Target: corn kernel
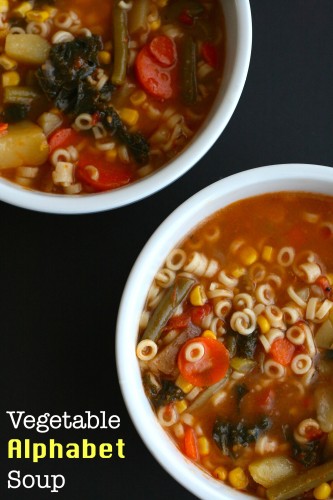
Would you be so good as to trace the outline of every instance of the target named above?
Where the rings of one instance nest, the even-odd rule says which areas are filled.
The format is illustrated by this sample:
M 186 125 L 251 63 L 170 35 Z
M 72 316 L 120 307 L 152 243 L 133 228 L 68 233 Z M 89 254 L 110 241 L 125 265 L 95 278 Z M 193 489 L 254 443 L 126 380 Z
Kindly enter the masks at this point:
M 100 64 L 104 64 L 105 65 L 110 64 L 111 60 L 111 53 L 107 51 L 103 50 L 98 53 L 98 59 Z
M 258 253 L 253 247 L 249 246 L 242 246 L 239 252 L 239 257 L 243 265 L 248 266 L 252 265 L 253 263 L 257 261 L 258 257 Z
M 219 466 L 214 470 L 213 475 L 218 479 L 222 481 L 224 481 L 227 479 L 228 473 L 226 468 L 222 466 Z
M 50 15 L 46 10 L 41 11 L 39 10 L 32 10 L 28 12 L 27 11 L 26 18 L 29 22 L 35 22 L 42 23 L 49 19 Z
M 106 160 L 112 162 L 116 160 L 118 153 L 116 148 L 114 148 L 107 151 L 106 150 L 105 156 Z
M 178 401 L 175 403 L 175 407 L 179 415 L 180 414 L 182 413 L 186 410 L 188 406 L 187 402 L 184 400 L 180 400 L 182 401 Z
M 215 339 L 217 338 L 214 332 L 210 330 L 205 330 L 202 334 L 201 336 L 207 338 Z
M 8 11 L 9 9 L 9 7 L 8 0 L 0 0 L 0 13 L 4 13 Z
M 237 265 L 233 267 L 232 267 L 229 272 L 231 276 L 235 278 L 239 278 L 244 275 L 246 271 L 244 267 L 241 267 Z
M 204 305 L 206 301 L 206 297 L 203 289 L 201 285 L 196 285 L 191 291 L 189 297 L 190 303 L 194 306 L 200 306 Z
M 30 2 L 22 2 L 19 6 L 14 9 L 13 8 L 12 14 L 17 17 L 21 17 L 24 18 L 29 11 L 32 10 L 32 6 Z
M 318 500 L 323 500 L 328 499 L 331 493 L 331 489 L 330 485 L 326 482 L 324 482 L 313 490 L 313 494 L 315 499 Z
M 270 324 L 265 316 L 261 315 L 258 315 L 257 320 L 257 322 L 261 331 L 261 333 L 265 334 L 266 333 L 270 330 Z
M 119 112 L 119 114 L 121 118 L 126 125 L 132 126 L 136 124 L 139 118 L 139 114 L 137 110 L 129 108 L 122 108 Z
M 182 375 L 179 375 L 175 382 L 176 385 L 186 394 L 190 392 L 193 388 L 193 385 L 186 380 Z
M 130 96 L 130 101 L 131 101 L 133 105 L 138 106 L 142 105 L 147 99 L 147 96 L 145 92 L 141 90 L 139 90 L 135 92 Z
M 228 475 L 229 481 L 232 486 L 237 489 L 245 489 L 247 486 L 249 481 L 244 471 L 241 467 L 236 467 L 230 471 Z
M 326 275 L 326 276 L 328 280 L 330 285 L 333 285 L 333 273 L 329 273 L 327 274 Z
M 155 31 L 159 29 L 161 25 L 161 20 L 159 17 L 158 19 L 152 22 L 151 22 L 149 26 L 151 31 Z
M 53 18 L 57 14 L 57 10 L 56 8 L 51 6 L 52 5 L 44 5 L 43 8 L 47 13 L 48 11 L 49 17 Z
M 6 55 L 4 54 L 3 53 L 0 57 L 0 64 L 6 71 L 14 69 L 17 67 L 17 62 Z
M 207 438 L 204 436 L 202 436 L 198 438 L 198 449 L 199 453 L 201 456 L 205 456 L 209 454 L 210 448 L 209 442 Z
M 267 262 L 272 262 L 273 258 L 273 247 L 271 246 L 266 245 L 263 247 L 262 254 L 262 259 Z
M 14 86 L 18 85 L 20 82 L 20 77 L 18 72 L 14 71 L 8 71 L 2 74 L 2 83 L 3 87 Z

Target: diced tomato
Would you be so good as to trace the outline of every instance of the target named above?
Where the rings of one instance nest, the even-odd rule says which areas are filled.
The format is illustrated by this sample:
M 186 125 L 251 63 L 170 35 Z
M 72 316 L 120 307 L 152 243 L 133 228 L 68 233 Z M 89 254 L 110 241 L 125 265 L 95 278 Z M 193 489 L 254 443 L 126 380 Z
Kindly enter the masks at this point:
M 87 154 L 83 153 L 79 159 L 76 171 L 78 178 L 83 182 L 93 187 L 97 191 L 103 191 L 117 188 L 127 184 L 133 180 L 133 173 L 129 166 L 125 165 L 120 165 L 108 162 L 102 158 L 95 155 Z M 91 175 L 91 172 L 86 167 L 90 165 L 94 166 L 98 171 L 98 178 L 94 179 Z
M 0 136 L 6 134 L 8 130 L 8 123 L 1 122 L 0 125 Z
M 145 45 L 138 54 L 135 63 L 135 67 L 138 80 L 144 89 L 151 95 L 159 99 L 163 100 L 171 98 L 174 94 L 175 90 L 171 70 L 162 67 L 151 53 L 148 45 Z
M 178 355 L 178 367 L 180 372 L 185 379 L 193 385 L 201 387 L 213 385 L 224 377 L 229 367 L 229 353 L 225 346 L 220 342 L 214 339 L 203 337 L 197 337 L 189 340 L 183 345 Z M 195 354 L 196 348 L 195 344 L 199 344 L 203 350 L 203 355 L 195 360 L 188 360 L 189 352 L 193 349 L 193 354 Z
M 187 327 L 190 321 L 190 317 L 189 313 L 184 313 L 177 316 L 174 316 L 170 318 L 167 324 L 164 328 L 163 331 L 168 331 L 174 329 L 182 329 Z
M 262 411 L 267 414 L 271 412 L 274 406 L 275 402 L 275 391 L 270 388 L 265 388 L 258 393 L 255 399 L 256 406 Z
M 308 427 L 310 428 L 306 428 L 305 433 L 306 437 L 311 441 L 313 440 L 320 439 L 323 435 L 324 433 L 320 428 L 318 429 L 314 427 Z
M 193 323 L 200 326 L 205 316 L 206 316 L 210 313 L 211 309 L 211 304 L 207 303 L 202 306 L 193 307 L 191 311 L 191 319 Z
M 295 350 L 295 346 L 286 338 L 282 338 L 275 340 L 271 346 L 270 352 L 274 360 L 281 364 L 285 366 L 289 365 L 293 357 Z
M 218 58 L 218 54 L 216 46 L 209 42 L 204 42 L 201 49 L 202 55 L 204 59 L 209 65 L 215 69 L 218 67 L 219 63 Z
M 79 143 L 81 139 L 79 134 L 72 128 L 62 128 L 57 130 L 52 134 L 50 136 L 48 140 L 49 148 L 49 153 L 52 154 L 56 149 L 61 148 L 65 148 L 71 145 L 75 146 Z
M 176 46 L 174 41 L 169 37 L 165 35 L 161 35 L 153 38 L 149 44 L 149 49 L 151 53 L 162 67 L 169 67 L 175 64 L 177 57 Z
M 185 427 L 184 436 L 184 454 L 189 458 L 192 460 L 197 461 L 199 458 L 197 439 L 194 429 L 191 427 L 187 426 Z
M 194 22 L 194 20 L 193 18 L 185 8 L 180 14 L 179 17 L 179 21 L 185 25 L 190 26 L 192 26 Z

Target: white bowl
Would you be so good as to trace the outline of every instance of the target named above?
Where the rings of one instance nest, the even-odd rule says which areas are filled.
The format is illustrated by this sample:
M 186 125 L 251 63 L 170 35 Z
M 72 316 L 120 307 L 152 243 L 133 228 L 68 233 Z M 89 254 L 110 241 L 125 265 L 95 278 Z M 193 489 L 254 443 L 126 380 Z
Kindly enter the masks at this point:
M 241 493 L 219 482 L 194 465 L 181 454 L 158 422 L 145 394 L 142 385 L 139 367 L 135 354 L 140 316 L 143 309 L 148 290 L 157 271 L 161 266 L 169 252 L 200 222 L 218 210 L 238 200 L 266 193 L 284 191 L 301 191 L 333 195 L 333 168 L 314 165 L 290 164 L 264 167 L 246 171 L 216 182 L 193 196 L 173 212 L 159 227 L 142 250 L 129 276 L 120 305 L 117 324 L 116 345 L 117 367 L 121 389 L 130 415 L 140 435 L 151 452 L 164 468 L 180 483 L 198 497 L 207 500 L 245 500 L 253 497 Z
M 115 208 L 129 204 L 146 197 L 158 191 L 177 179 L 192 167 L 211 147 L 225 128 L 235 109 L 244 86 L 249 66 L 252 40 L 252 26 L 249 0 L 221 0 L 225 18 L 226 34 L 226 56 L 224 72 L 221 87 L 213 107 L 200 131 L 196 134 L 192 143 L 178 156 L 167 165 L 151 175 L 132 184 L 109 192 L 74 196 L 64 195 L 46 194 L 25 189 L 6 180 L 0 178 L 0 199 L 17 206 L 39 211 L 53 213 L 69 213 L 73 214 L 97 212 Z

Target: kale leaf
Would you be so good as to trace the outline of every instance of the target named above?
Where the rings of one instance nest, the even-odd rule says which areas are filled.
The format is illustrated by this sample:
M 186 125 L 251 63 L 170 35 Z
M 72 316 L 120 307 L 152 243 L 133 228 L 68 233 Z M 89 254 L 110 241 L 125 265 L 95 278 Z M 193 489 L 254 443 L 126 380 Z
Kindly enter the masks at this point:
M 166 405 L 174 401 L 184 399 L 185 395 L 182 390 L 171 381 L 169 380 L 162 380 L 162 385 L 159 389 L 156 385 L 152 384 L 150 380 L 144 378 L 144 385 L 148 396 L 155 408 Z
M 263 417 L 258 424 L 252 426 L 246 425 L 243 420 L 235 424 L 231 423 L 218 418 L 215 422 L 213 428 L 213 439 L 224 455 L 234 457 L 235 455 L 233 448 L 235 445 L 239 445 L 243 447 L 246 447 L 257 440 L 260 434 L 271 427 L 271 420 L 267 417 Z
M 236 356 L 249 359 L 253 359 L 258 342 L 259 334 L 258 330 L 256 328 L 250 335 L 242 335 L 234 331 L 230 328 L 227 332 L 226 337 L 226 341 L 228 348 L 232 355 L 231 357 Z

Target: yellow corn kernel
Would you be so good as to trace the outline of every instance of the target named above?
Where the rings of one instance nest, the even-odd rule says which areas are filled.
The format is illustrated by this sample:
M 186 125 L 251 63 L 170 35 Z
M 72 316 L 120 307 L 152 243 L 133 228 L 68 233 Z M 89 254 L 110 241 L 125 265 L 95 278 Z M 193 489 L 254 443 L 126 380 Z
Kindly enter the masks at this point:
M 110 64 L 111 60 L 111 53 L 105 50 L 98 52 L 98 59 L 100 64 L 104 64 L 105 65 Z
M 313 492 L 314 498 L 317 500 L 324 500 L 330 497 L 331 492 L 331 488 L 329 484 L 326 482 L 324 482 L 314 489 Z
M 273 258 L 273 250 L 274 250 L 272 246 L 266 245 L 263 247 L 262 254 L 262 259 L 267 262 L 272 262 Z
M 57 12 L 57 9 L 54 7 L 50 5 L 44 5 L 43 8 L 44 11 L 48 12 L 49 16 L 50 18 L 51 16 L 51 18 L 55 16 Z
M 119 112 L 119 114 L 121 118 L 126 125 L 132 126 L 136 124 L 139 118 L 139 114 L 137 110 L 129 108 L 122 108 Z
M 326 275 L 326 276 L 328 280 L 330 285 L 333 285 L 333 273 L 329 273 L 327 274 Z
M 30 22 L 35 22 L 42 23 L 49 19 L 50 15 L 46 10 L 32 10 L 26 13 L 26 19 Z
M 14 86 L 18 85 L 20 82 L 20 77 L 18 72 L 14 71 L 8 71 L 2 74 L 2 83 L 3 87 Z
M 236 265 L 232 267 L 229 272 L 231 276 L 232 276 L 235 278 L 239 278 L 244 275 L 246 271 L 245 268 L 237 265 Z
M 17 67 L 17 62 L 12 59 L 6 55 L 4 54 L 3 53 L 0 57 L 0 64 L 6 71 L 14 69 Z
M 112 162 L 116 160 L 118 153 L 116 148 L 114 148 L 107 151 L 106 150 L 105 156 L 106 160 Z
M 225 481 L 227 478 L 228 474 L 227 469 L 223 466 L 218 466 L 213 472 L 214 477 L 222 481 Z
M 131 101 L 133 105 L 138 106 L 142 105 L 147 99 L 147 95 L 144 91 L 140 90 L 136 91 L 130 96 L 130 101 Z
M 186 380 L 182 375 L 179 375 L 176 380 L 175 383 L 185 394 L 189 393 L 193 388 L 193 385 Z
M 230 483 L 234 488 L 239 489 L 245 489 L 247 486 L 249 481 L 244 471 L 241 467 L 236 467 L 229 472 L 228 477 Z
M 209 454 L 210 448 L 209 442 L 207 438 L 204 436 L 200 436 L 198 439 L 198 449 L 199 453 L 201 456 L 205 456 Z
M 8 0 L 0 0 L 0 13 L 4 13 L 8 11 L 9 9 L 9 7 Z
M 187 402 L 184 400 L 180 400 L 182 401 L 178 401 L 175 403 L 175 407 L 179 415 L 180 414 L 182 413 L 186 410 L 188 406 Z
M 270 324 L 265 316 L 261 315 L 258 315 L 257 320 L 257 322 L 261 331 L 261 333 L 265 334 L 266 333 L 270 330 Z
M 151 22 L 149 26 L 151 31 L 155 31 L 159 29 L 161 25 L 161 20 L 159 17 L 158 19 L 152 22 Z
M 201 285 L 196 285 L 191 291 L 189 297 L 190 303 L 194 306 L 200 306 L 204 305 L 206 301 L 206 297 L 203 289 Z
M 213 331 L 209 330 L 205 330 L 202 334 L 201 336 L 207 338 L 215 339 L 217 338 Z
M 31 3 L 26 1 L 27 2 L 22 2 L 19 6 L 14 9 L 13 8 L 12 14 L 17 17 L 21 17 L 24 18 L 28 12 L 32 10 L 32 6 Z
M 252 265 L 253 263 L 257 261 L 258 257 L 258 253 L 253 247 L 244 245 L 245 246 L 242 246 L 239 252 L 239 257 L 243 265 L 248 266 Z

